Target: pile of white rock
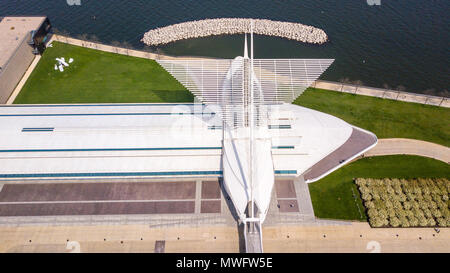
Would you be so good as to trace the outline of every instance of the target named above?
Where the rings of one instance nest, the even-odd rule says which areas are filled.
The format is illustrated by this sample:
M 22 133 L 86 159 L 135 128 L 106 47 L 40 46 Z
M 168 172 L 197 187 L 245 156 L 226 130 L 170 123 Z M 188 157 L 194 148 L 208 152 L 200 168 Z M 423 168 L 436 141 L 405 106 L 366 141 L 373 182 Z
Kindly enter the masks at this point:
M 253 32 L 256 34 L 281 37 L 306 43 L 321 44 L 327 42 L 328 38 L 326 34 L 322 29 L 297 23 L 274 21 L 263 19 L 229 18 L 222 18 L 218 19 L 210 19 L 186 22 L 151 30 L 145 33 L 141 41 L 150 46 L 165 44 L 178 40 L 216 35 L 250 33 L 251 21 L 254 21 Z

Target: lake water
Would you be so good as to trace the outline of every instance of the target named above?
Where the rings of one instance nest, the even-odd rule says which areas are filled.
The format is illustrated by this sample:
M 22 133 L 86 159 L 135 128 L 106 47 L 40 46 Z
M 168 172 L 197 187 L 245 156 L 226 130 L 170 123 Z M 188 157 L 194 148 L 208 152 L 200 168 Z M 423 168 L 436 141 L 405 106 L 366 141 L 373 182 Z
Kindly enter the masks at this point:
M 368 5 L 366 0 L 224 0 L 185 0 L 177 1 L 133 0 L 80 0 L 81 6 L 67 4 L 73 0 L 0 0 L 0 16 L 13 15 L 47 15 L 56 29 L 70 33 L 73 36 L 84 34 L 96 35 L 102 42 L 125 41 L 140 49 L 144 45 L 139 41 L 144 33 L 150 29 L 186 21 L 210 18 L 231 17 L 261 18 L 275 20 L 297 22 L 322 28 L 328 35 L 331 42 L 324 45 L 308 45 L 275 37 L 255 36 L 255 58 L 336 58 L 335 62 L 321 79 L 337 81 L 343 78 L 348 78 L 353 81 L 360 80 L 366 85 L 381 87 L 386 84 L 393 88 L 402 85 L 409 91 L 439 95 L 450 89 L 450 18 L 450 0 L 381 0 L 381 5 L 377 6 Z M 232 58 L 243 53 L 243 35 L 233 35 L 186 40 L 173 43 L 159 48 L 165 53 L 175 55 L 189 55 L 223 57 Z

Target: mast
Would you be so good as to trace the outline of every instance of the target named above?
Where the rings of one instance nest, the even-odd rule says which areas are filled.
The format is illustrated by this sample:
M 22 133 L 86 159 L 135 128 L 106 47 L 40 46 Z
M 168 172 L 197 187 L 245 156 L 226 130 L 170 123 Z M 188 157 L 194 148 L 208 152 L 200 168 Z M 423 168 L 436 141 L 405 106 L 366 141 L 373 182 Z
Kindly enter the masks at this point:
M 253 166 L 254 166 L 253 158 L 254 146 L 253 148 L 254 137 L 253 132 L 254 128 L 254 113 L 253 80 L 253 59 L 254 55 L 253 48 L 253 19 L 251 22 L 250 43 L 251 43 L 250 54 L 250 69 L 249 73 L 250 89 L 249 88 L 250 94 L 250 118 L 249 116 L 250 122 L 250 175 L 251 197 L 251 212 L 250 217 L 254 219 L 254 198 L 253 194 L 254 188 Z
M 244 59 L 248 59 L 249 58 L 248 53 L 247 38 L 247 33 L 245 33 L 245 37 L 244 48 Z

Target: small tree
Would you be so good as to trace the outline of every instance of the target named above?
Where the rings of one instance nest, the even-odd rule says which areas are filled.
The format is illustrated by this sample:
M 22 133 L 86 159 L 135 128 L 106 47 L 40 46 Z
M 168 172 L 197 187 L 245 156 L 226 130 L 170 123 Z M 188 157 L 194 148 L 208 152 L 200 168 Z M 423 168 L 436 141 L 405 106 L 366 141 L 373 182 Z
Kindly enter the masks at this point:
M 343 92 L 344 84 L 349 83 L 350 81 L 350 79 L 348 78 L 342 78 L 338 80 L 340 81 L 339 82 L 343 83 L 342 84 L 341 88 L 341 92 Z
M 410 225 L 409 221 L 406 217 L 403 217 L 399 218 L 400 222 L 400 226 L 406 228 L 406 227 L 410 227 Z
M 401 224 L 400 220 L 396 217 L 391 217 L 390 220 L 390 225 L 393 227 L 399 227 Z
M 396 88 L 396 90 L 402 92 L 406 90 L 406 88 L 402 85 L 398 85 Z
M 437 220 L 438 226 L 442 227 L 446 227 L 447 226 L 447 222 L 446 219 L 442 218 L 437 218 Z
M 361 80 L 358 80 L 354 81 L 354 84 L 356 85 L 355 94 L 357 93 L 359 87 L 363 85 L 363 82 Z
M 115 49 L 116 53 L 119 53 L 119 48 L 121 44 L 119 41 L 112 41 L 111 44 Z

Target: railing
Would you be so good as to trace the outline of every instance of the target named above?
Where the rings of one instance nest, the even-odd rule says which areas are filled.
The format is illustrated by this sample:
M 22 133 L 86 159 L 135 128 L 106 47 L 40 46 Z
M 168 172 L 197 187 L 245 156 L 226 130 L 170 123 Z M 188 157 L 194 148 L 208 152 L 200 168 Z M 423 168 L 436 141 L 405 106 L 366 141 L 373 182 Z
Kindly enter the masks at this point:
M 450 107 L 450 98 L 429 95 L 395 90 L 370 87 L 346 83 L 341 83 L 328 81 L 318 80 L 312 86 L 316 88 L 324 89 L 334 91 L 346 93 L 376 97 L 387 99 L 394 100 L 417 103 L 436 106 L 445 107 L 447 108 Z

